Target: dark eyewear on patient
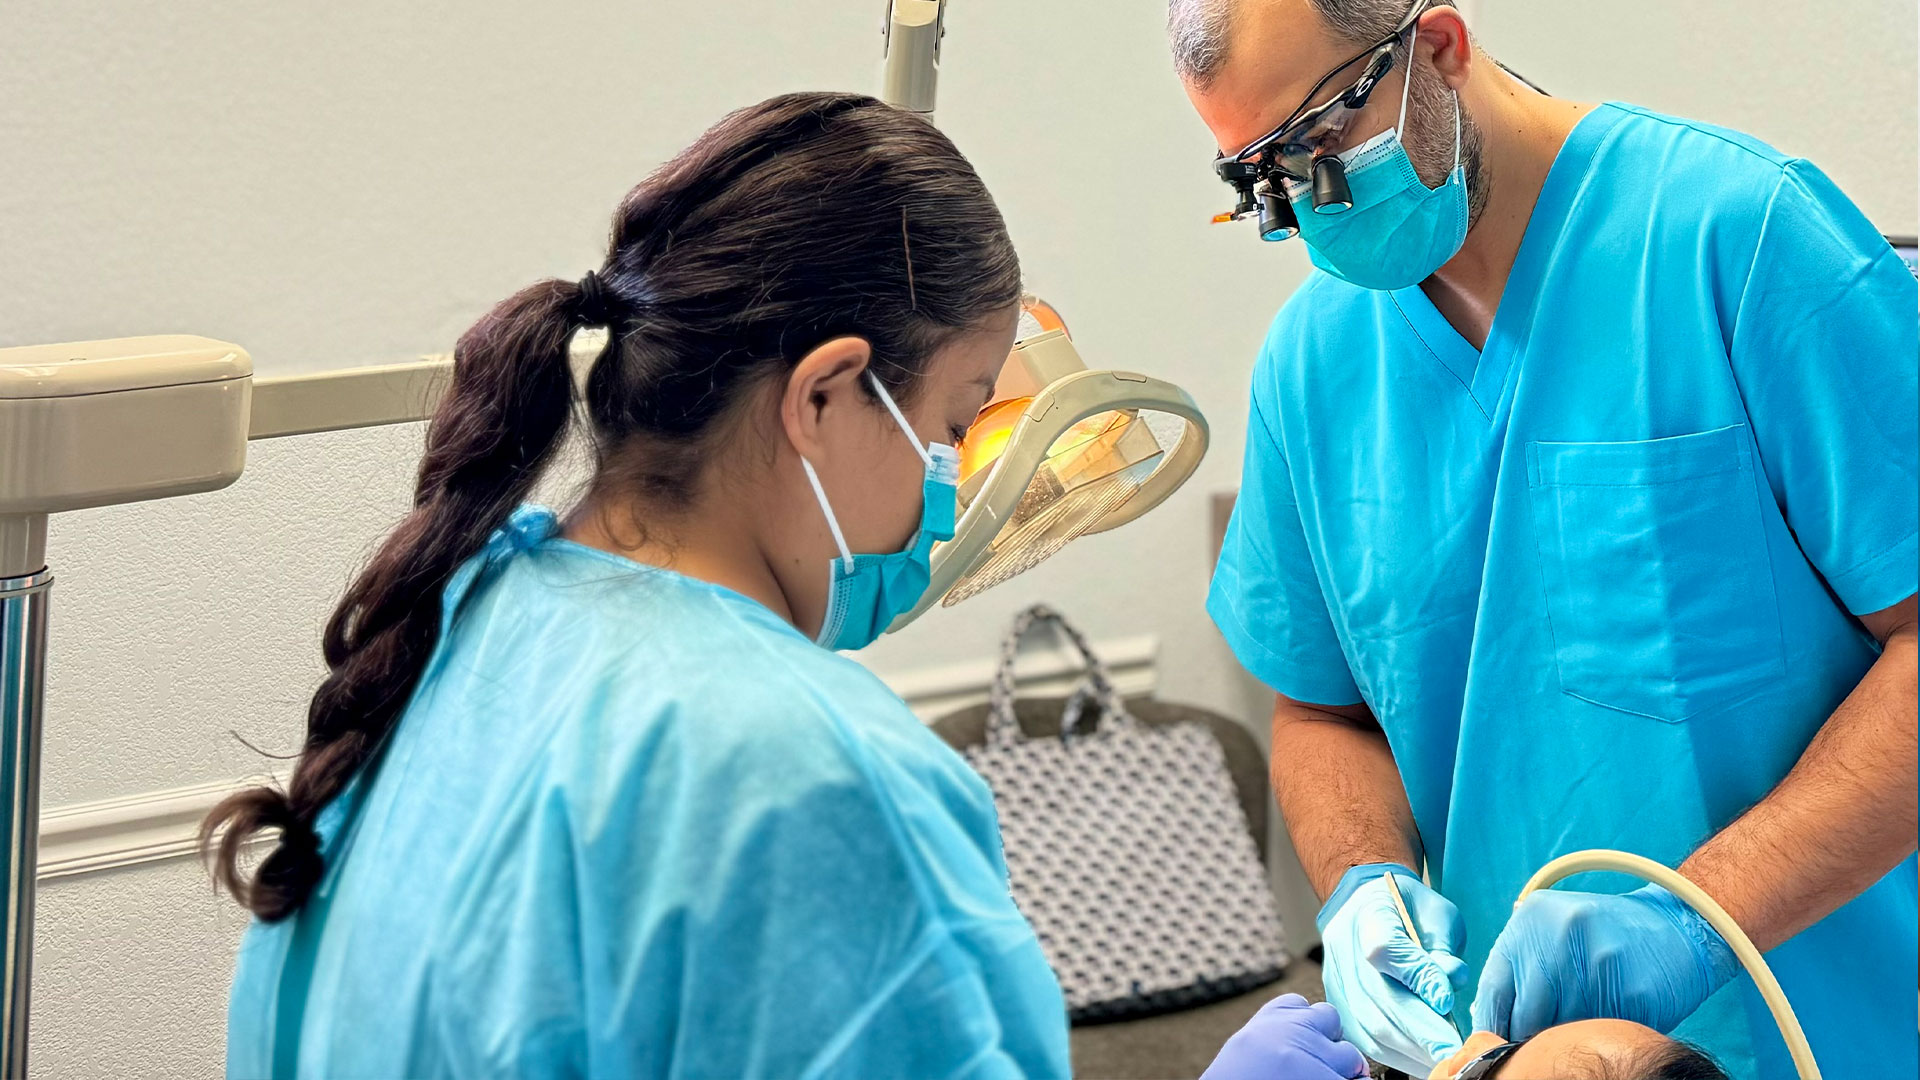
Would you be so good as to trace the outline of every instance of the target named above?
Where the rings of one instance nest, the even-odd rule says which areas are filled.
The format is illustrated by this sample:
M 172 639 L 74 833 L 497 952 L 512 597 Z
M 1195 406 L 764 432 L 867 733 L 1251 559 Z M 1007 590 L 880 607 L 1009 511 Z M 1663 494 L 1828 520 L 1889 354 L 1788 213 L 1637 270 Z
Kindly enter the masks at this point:
M 1502 1041 L 1481 1050 L 1463 1062 L 1457 1057 L 1441 1064 L 1432 1075 L 1450 1080 L 1501 1080 L 1505 1075 L 1507 1062 L 1525 1043 Z M 1387 1080 L 1417 1080 L 1408 1074 L 1389 1067 L 1384 1074 Z
M 1523 1044 L 1515 1042 L 1503 1042 L 1484 1051 L 1463 1065 L 1456 1075 L 1456 1080 L 1494 1080 L 1501 1074 L 1503 1064 Z

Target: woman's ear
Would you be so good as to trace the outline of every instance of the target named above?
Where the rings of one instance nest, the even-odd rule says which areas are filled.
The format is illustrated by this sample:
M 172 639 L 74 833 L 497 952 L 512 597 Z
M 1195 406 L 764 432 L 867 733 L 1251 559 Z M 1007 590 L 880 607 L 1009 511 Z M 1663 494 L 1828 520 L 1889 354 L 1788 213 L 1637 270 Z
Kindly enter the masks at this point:
M 789 374 L 780 400 L 779 415 L 787 439 L 803 457 L 812 461 L 824 451 L 824 433 L 829 422 L 837 422 L 856 409 L 863 393 L 860 383 L 871 361 L 871 345 L 863 338 L 843 337 L 829 340 L 805 355 Z

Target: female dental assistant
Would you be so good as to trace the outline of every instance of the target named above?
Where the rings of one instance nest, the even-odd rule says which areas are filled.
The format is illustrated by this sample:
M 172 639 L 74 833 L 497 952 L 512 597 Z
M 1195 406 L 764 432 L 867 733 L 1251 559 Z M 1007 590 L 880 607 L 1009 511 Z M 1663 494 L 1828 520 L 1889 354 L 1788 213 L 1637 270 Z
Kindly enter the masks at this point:
M 928 547 L 952 531 L 954 451 L 1009 353 L 1022 282 L 1002 218 L 967 161 L 926 121 L 860 96 L 810 94 L 781 97 L 731 115 L 627 196 L 616 217 L 608 262 L 576 284 L 546 280 L 501 303 L 458 342 L 453 383 L 431 426 L 414 507 L 353 584 L 325 632 L 329 674 L 311 702 L 307 743 L 286 792 L 252 789 L 221 804 L 205 824 L 222 882 L 258 916 L 241 948 L 230 1005 L 228 1073 L 235 1077 L 641 1076 L 1060 1077 L 1068 1074 L 1064 1003 L 1031 929 L 1012 904 L 986 787 L 873 676 L 832 650 L 865 646 L 926 589 Z M 1271 1074 L 1304 1054 L 1325 1067 L 1286 1075 L 1360 1076 L 1363 1064 L 1325 1008 L 1278 1002 L 1236 1039 L 1224 1080 Z M 521 504 L 561 442 L 576 402 L 567 346 L 579 326 L 607 326 L 612 342 L 583 379 L 596 468 L 583 503 L 564 520 Z M 274 829 L 278 843 L 250 877 L 237 862 L 248 839 Z

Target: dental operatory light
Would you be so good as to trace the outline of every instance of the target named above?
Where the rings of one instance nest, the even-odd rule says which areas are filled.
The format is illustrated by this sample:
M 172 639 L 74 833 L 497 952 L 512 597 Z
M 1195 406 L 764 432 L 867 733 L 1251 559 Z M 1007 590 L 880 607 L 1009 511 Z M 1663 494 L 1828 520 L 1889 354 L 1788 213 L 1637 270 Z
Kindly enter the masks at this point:
M 962 441 L 956 529 L 953 538 L 933 550 L 930 587 L 918 605 L 888 628 L 896 632 L 936 604 L 952 606 L 1037 565 L 1080 536 L 1110 530 L 1135 519 L 1162 502 L 1192 475 L 1205 453 L 1209 428 L 1191 397 L 1179 387 L 1141 373 L 1088 368 L 1061 318 L 1044 300 L 1025 298 L 1016 341 L 990 399 Z M 890 104 L 933 117 L 946 0 L 887 0 L 881 96 Z M 1271 200 L 1292 223 L 1284 198 Z
M 1031 296 L 1024 303 L 1016 342 L 991 397 L 960 445 L 959 515 L 953 539 L 934 548 L 930 588 L 919 605 L 890 627 L 896 631 L 936 603 L 949 607 L 1032 568 L 1078 537 L 1116 528 L 1156 507 L 1193 474 L 1204 454 L 1209 434 L 1205 419 L 1188 394 L 1175 385 L 1138 373 L 1087 368 L 1057 312 L 1045 302 Z

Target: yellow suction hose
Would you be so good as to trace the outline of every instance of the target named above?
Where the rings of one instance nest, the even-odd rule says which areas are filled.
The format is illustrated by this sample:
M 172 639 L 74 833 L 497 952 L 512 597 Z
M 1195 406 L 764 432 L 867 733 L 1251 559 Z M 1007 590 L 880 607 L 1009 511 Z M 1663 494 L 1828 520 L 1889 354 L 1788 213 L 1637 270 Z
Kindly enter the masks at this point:
M 1589 871 L 1625 873 L 1666 889 L 1697 911 L 1726 941 L 1757 986 L 1780 1031 L 1801 1080 L 1819 1080 L 1821 1074 L 1803 1030 L 1778 981 L 1754 944 L 1719 904 L 1703 890 L 1671 868 L 1647 858 L 1618 850 L 1597 849 L 1574 852 L 1551 861 L 1534 875 L 1519 894 L 1521 903 L 1536 890 L 1546 889 L 1571 876 Z

